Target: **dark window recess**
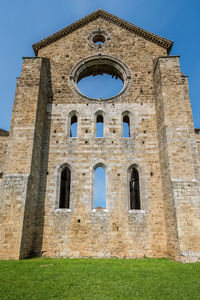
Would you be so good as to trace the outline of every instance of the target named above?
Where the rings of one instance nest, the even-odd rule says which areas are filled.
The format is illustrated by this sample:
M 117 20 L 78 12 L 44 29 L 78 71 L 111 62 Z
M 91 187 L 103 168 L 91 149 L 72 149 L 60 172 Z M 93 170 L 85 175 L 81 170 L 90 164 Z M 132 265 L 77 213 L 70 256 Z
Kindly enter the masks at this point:
M 123 118 L 123 137 L 130 137 L 130 120 L 128 115 L 125 115 Z
M 96 119 L 96 137 L 103 137 L 104 135 L 104 128 L 103 117 L 102 115 L 98 115 Z
M 77 137 L 77 117 L 78 116 L 74 115 L 71 117 L 70 132 L 70 137 Z
M 68 167 L 65 167 L 62 171 L 61 176 L 60 191 L 60 195 L 59 208 L 69 208 L 70 206 L 70 190 L 71 176 L 71 172 Z
M 141 208 L 140 201 L 140 196 L 139 179 L 139 174 L 137 169 L 133 167 L 132 167 L 130 171 L 130 179 L 129 183 L 130 195 L 130 209 L 139 209 Z
M 102 34 L 98 34 L 94 36 L 92 40 L 94 44 L 99 45 L 101 45 L 105 43 L 105 38 Z

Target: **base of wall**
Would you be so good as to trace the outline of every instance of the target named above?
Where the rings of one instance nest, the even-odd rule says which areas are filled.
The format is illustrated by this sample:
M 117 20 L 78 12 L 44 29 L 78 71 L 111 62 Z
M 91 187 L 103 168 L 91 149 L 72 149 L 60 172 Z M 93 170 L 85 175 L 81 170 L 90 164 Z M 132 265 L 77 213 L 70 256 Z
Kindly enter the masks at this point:
M 183 251 L 181 252 L 180 261 L 183 263 L 193 263 L 200 262 L 200 251 L 193 251 L 187 250 L 189 251 Z

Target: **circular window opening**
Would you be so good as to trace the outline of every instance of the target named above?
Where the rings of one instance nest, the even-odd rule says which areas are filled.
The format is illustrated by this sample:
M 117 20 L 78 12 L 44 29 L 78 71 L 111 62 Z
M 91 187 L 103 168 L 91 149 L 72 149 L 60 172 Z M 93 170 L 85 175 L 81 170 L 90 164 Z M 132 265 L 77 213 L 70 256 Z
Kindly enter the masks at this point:
M 99 99 L 105 99 L 116 96 L 123 88 L 123 82 L 121 79 L 105 73 L 104 73 L 100 75 L 90 75 L 81 79 L 78 83 L 78 87 L 81 93 L 90 98 Z
M 106 55 L 99 55 L 97 56 L 88 58 L 83 60 L 76 65 L 71 72 L 70 79 L 75 91 L 82 97 L 93 100 L 111 100 L 114 98 L 123 94 L 127 87 L 131 78 L 129 68 L 117 59 L 112 58 Z
M 100 35 L 95 35 L 92 40 L 93 43 L 97 45 L 101 45 L 105 43 L 105 39 L 106 40 L 104 35 L 98 34 Z
M 88 41 L 93 47 L 100 48 L 104 46 L 109 44 L 110 38 L 110 34 L 107 32 L 103 30 L 99 29 L 98 30 L 91 32 L 88 36 Z

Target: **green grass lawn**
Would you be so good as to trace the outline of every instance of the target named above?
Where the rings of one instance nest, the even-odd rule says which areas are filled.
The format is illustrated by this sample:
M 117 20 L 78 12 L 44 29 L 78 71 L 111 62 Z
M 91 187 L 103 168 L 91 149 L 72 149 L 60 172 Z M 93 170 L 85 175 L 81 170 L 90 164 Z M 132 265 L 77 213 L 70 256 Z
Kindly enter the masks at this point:
M 34 299 L 38 300 L 43 299 L 136 299 L 143 299 L 147 300 L 152 299 L 182 299 L 200 299 L 200 263 L 192 264 L 183 264 L 165 259 L 151 259 L 131 260 L 109 259 L 60 259 L 42 258 L 17 261 L 0 261 L 0 300 L 19 299 L 27 300 Z

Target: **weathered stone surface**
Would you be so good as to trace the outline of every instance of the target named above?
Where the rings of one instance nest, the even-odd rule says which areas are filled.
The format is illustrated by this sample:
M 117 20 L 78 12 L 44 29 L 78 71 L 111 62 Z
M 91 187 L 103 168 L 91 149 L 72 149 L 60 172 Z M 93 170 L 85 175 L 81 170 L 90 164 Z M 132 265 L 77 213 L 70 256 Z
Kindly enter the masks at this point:
M 5 174 L 0 183 L 2 187 L 1 208 L 1 259 L 17 259 L 34 254 L 56 257 L 110 257 L 131 258 L 148 256 L 153 257 L 170 257 L 184 261 L 198 261 L 200 257 L 200 226 L 199 153 L 194 130 L 186 77 L 181 74 L 178 57 L 169 57 L 165 47 L 101 17 L 89 22 L 59 39 L 37 49 L 38 58 L 24 58 L 21 77 L 18 79 L 11 128 L 9 137 L 0 137 L 0 145 L 3 145 L 0 154 L 0 164 Z M 124 76 L 128 76 L 127 88 L 121 96 L 106 100 L 96 100 L 81 96 L 74 88 L 73 68 L 90 61 L 91 56 L 105 63 L 104 57 L 110 57 L 113 63 L 118 62 L 128 70 Z M 106 210 L 93 209 L 94 168 L 98 163 L 106 167 Z M 128 169 L 135 164 L 139 170 L 141 210 L 130 210 Z M 59 192 L 61 168 L 65 163 L 71 169 L 70 209 L 59 209 Z M 104 138 L 95 138 L 95 116 L 100 110 L 104 116 Z M 77 114 L 78 120 L 77 138 L 70 138 L 69 133 L 70 122 L 69 117 L 74 110 Z M 122 138 L 122 114 L 128 111 L 130 118 L 130 138 Z M 90 38 L 100 29 L 106 36 L 106 43 L 101 47 L 96 47 Z M 4 157 L 7 150 L 6 163 Z M 113 69 L 106 67 L 109 72 Z

